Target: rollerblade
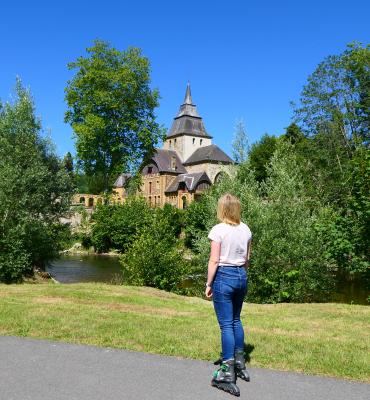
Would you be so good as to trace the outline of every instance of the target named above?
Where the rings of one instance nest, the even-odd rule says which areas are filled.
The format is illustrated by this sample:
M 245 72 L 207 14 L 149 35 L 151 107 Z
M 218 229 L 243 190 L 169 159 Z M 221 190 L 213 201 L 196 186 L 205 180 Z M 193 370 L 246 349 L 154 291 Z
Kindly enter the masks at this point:
M 235 354 L 235 370 L 237 377 L 241 378 L 243 380 L 248 382 L 250 381 L 250 377 L 246 368 L 245 363 L 244 352 L 242 351 L 237 351 Z
M 225 391 L 231 394 L 236 396 L 240 396 L 240 391 L 236 383 L 236 377 L 234 368 L 235 364 L 235 359 L 229 359 L 231 360 L 222 361 L 219 369 L 214 372 L 212 380 L 211 385 L 217 388 Z

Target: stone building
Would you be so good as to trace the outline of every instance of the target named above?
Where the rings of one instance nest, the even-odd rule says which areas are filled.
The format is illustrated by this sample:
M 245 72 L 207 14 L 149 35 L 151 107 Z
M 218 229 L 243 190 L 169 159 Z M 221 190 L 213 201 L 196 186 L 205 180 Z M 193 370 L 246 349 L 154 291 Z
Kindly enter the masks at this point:
M 152 206 L 160 206 L 169 203 L 179 208 L 185 208 L 192 201 L 197 199 L 205 189 L 209 188 L 218 178 L 223 173 L 231 173 L 233 166 L 233 160 L 217 146 L 212 143 L 212 137 L 207 133 L 202 119 L 199 115 L 196 107 L 192 100 L 190 87 L 188 83 L 186 91 L 184 102 L 180 107 L 166 138 L 162 149 L 157 149 L 149 162 L 141 168 L 142 182 L 140 193 Z M 113 201 L 120 202 L 124 201 L 125 195 L 124 185 L 129 177 L 127 174 L 120 174 L 114 185 L 114 193 Z

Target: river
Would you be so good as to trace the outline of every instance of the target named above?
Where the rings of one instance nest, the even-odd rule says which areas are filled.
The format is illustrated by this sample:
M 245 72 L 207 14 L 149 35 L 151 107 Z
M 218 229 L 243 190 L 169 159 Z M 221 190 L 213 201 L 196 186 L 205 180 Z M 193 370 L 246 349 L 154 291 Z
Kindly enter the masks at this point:
M 118 256 L 90 255 L 63 255 L 61 258 L 53 262 L 46 270 L 58 281 L 62 283 L 95 282 L 103 282 L 108 283 L 117 282 L 121 282 L 121 270 Z M 370 293 L 366 288 L 364 283 L 359 280 L 354 280 L 350 281 L 344 277 L 341 277 L 338 282 L 336 290 L 331 301 L 341 303 L 368 304 L 367 299 Z

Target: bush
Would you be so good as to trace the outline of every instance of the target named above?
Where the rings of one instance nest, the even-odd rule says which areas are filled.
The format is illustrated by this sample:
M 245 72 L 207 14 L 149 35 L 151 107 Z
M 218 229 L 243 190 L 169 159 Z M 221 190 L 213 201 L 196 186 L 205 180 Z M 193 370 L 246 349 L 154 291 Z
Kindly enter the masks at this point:
M 96 211 L 92 216 L 91 242 L 97 252 L 108 252 L 111 248 L 123 252 L 129 248 L 136 235 L 147 225 L 152 218 L 153 211 L 143 198 L 137 198 L 133 197 L 126 200 L 123 205 L 102 205 L 98 207 Z
M 171 223 L 173 217 L 166 218 L 166 209 L 157 209 L 153 211 L 153 219 L 150 224 L 145 226 L 142 231 L 137 234 L 130 248 L 121 256 L 120 261 L 122 266 L 124 282 L 129 284 L 149 286 L 169 291 L 180 291 L 180 285 L 186 273 L 186 263 L 183 258 L 183 254 L 180 248 L 180 243 L 176 236 L 177 232 L 176 225 Z M 171 210 L 172 216 L 177 214 L 177 211 Z
M 234 178 L 224 179 L 207 194 L 205 200 L 209 207 L 209 215 L 213 216 L 207 221 L 207 230 L 196 241 L 196 247 L 200 254 L 200 263 L 205 263 L 209 255 L 209 243 L 207 236 L 209 229 L 218 222 L 216 218 L 217 200 L 224 192 L 230 192 L 239 197 L 242 205 L 242 220 L 250 226 L 253 235 L 252 242 L 252 256 L 249 271 L 249 300 L 257 302 L 307 301 L 320 300 L 325 298 L 331 286 L 331 266 L 325 257 L 324 238 L 316 227 L 325 211 L 319 207 L 313 210 L 311 206 L 311 201 L 305 194 L 298 166 L 290 144 L 280 142 L 268 168 L 268 177 L 264 183 L 258 184 L 248 163 L 239 167 L 243 171 Z

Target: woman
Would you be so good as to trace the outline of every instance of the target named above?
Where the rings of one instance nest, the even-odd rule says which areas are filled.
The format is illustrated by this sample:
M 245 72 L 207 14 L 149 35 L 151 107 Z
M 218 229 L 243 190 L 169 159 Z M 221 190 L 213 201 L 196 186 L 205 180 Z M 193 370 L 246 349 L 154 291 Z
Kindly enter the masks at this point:
M 236 385 L 236 375 L 249 382 L 249 376 L 245 368 L 244 349 L 244 330 L 240 319 L 240 315 L 247 288 L 247 267 L 249 263 L 252 235 L 248 226 L 240 221 L 241 209 L 240 201 L 234 196 L 227 193 L 220 198 L 218 202 L 217 216 L 220 222 L 211 229 L 208 237 L 211 241 L 211 251 L 208 266 L 208 275 L 205 294 L 208 298 L 213 297 L 213 303 L 221 331 L 222 355 L 222 360 L 220 368 L 214 374 L 211 385 L 239 396 L 239 389 Z

